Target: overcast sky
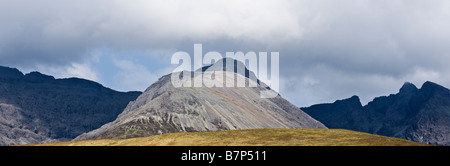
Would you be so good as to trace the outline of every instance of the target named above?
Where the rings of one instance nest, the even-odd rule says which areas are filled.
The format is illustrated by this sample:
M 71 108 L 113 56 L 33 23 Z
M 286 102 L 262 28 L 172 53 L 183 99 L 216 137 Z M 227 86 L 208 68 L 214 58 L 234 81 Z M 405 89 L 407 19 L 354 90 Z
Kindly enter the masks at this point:
M 424 81 L 429 80 L 450 88 L 450 1 L 446 0 L 267 0 L 189 0 L 163 0 L 159 1 L 145 0 L 38 0 L 0 0 L 0 65 L 18 68 L 24 72 L 30 72 L 35 70 L 61 78 L 68 77 L 79 77 L 97 81 L 105 86 L 122 91 L 137 90 L 142 91 L 163 75 L 171 72 L 174 67 L 170 62 L 171 55 L 177 51 L 191 52 L 195 43 L 202 43 L 204 51 L 217 51 L 224 54 L 227 51 L 278 51 L 280 55 L 280 94 L 297 106 L 307 106 L 318 103 L 328 102 L 357 95 L 366 103 L 377 96 L 396 93 L 404 82 L 409 81 L 420 87 Z

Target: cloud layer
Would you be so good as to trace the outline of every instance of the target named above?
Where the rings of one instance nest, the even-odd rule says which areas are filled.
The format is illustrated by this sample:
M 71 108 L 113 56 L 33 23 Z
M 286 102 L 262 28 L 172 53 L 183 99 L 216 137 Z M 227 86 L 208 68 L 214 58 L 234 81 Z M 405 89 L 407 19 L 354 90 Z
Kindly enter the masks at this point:
M 30 70 L 43 70 L 51 74 L 66 76 L 77 76 L 99 81 L 114 88 L 143 90 L 149 82 L 136 79 L 133 74 L 144 74 L 152 81 L 158 72 L 170 68 L 170 58 L 173 52 L 180 51 L 192 52 L 194 43 L 202 43 L 205 51 L 217 51 L 223 53 L 227 51 L 280 51 L 281 94 L 297 105 L 302 106 L 320 102 L 327 102 L 357 94 L 366 102 L 376 96 L 396 92 L 403 82 L 410 81 L 418 85 L 429 79 L 450 88 L 449 64 L 450 60 L 450 9 L 450 2 L 443 0 L 362 0 L 358 1 L 344 0 L 337 1 L 315 0 L 260 0 L 256 1 L 202 0 L 187 1 L 165 0 L 135 0 L 131 1 L 109 0 L 50 0 L 32 1 L 18 0 L 12 1 L 0 0 L 0 65 L 23 68 Z M 113 78 L 121 78 L 130 82 L 116 83 Z M 152 62 L 145 62 L 145 57 L 151 57 Z M 98 54 L 103 54 L 98 61 Z

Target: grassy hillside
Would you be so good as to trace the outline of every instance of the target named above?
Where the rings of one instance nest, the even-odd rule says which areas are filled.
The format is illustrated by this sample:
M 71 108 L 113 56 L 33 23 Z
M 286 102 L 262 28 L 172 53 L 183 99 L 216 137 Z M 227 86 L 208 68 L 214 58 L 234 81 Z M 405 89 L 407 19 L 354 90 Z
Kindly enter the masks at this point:
M 238 130 L 234 130 L 207 132 L 175 133 L 128 139 L 113 139 L 93 140 L 79 141 L 59 142 L 44 144 L 39 144 L 36 146 L 420 146 L 427 145 L 409 141 L 402 139 L 387 137 L 364 133 L 339 129 L 260 129 Z

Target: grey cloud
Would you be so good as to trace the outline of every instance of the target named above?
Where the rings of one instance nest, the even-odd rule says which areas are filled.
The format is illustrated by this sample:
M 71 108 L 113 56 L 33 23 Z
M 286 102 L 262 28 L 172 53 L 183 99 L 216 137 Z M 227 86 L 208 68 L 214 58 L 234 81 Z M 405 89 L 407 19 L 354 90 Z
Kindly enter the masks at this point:
M 418 87 L 426 80 L 435 81 L 449 88 L 450 79 L 444 75 L 449 71 L 448 62 L 450 58 L 450 47 L 446 46 L 450 41 L 450 22 L 444 20 L 450 17 L 450 13 L 447 9 L 450 4 L 444 1 L 363 1 L 310 2 L 301 1 L 302 5 L 311 5 L 307 12 L 306 17 L 301 17 L 304 21 L 300 21 L 304 26 L 305 36 L 283 47 L 281 54 L 282 74 L 287 81 L 292 80 L 297 84 L 288 83 L 283 92 L 292 101 L 303 106 L 321 102 L 331 102 L 337 99 L 349 97 L 356 94 L 361 96 L 363 102 L 370 101 L 373 97 L 395 93 L 404 81 L 413 81 Z
M 19 0 L 13 1 L 0 1 L 0 65 L 71 65 L 90 59 L 92 51 L 104 47 L 114 50 L 168 50 L 192 52 L 194 43 L 203 43 L 204 52 L 217 51 L 223 53 L 227 51 L 280 51 L 280 73 L 284 82 L 281 93 L 296 104 L 304 106 L 322 101 L 327 101 L 350 96 L 357 93 L 367 100 L 382 93 L 395 91 L 403 82 L 411 79 L 419 83 L 424 79 L 435 79 L 445 86 L 450 86 L 450 79 L 446 74 L 450 69 L 447 64 L 450 60 L 450 21 L 449 2 L 444 0 L 369 0 L 355 1 L 345 0 L 335 1 L 313 0 L 301 0 L 263 1 L 256 3 L 245 1 L 197 1 L 193 2 L 175 1 L 171 2 L 157 1 L 128 1 L 102 0 L 56 1 L 52 0 L 32 1 Z

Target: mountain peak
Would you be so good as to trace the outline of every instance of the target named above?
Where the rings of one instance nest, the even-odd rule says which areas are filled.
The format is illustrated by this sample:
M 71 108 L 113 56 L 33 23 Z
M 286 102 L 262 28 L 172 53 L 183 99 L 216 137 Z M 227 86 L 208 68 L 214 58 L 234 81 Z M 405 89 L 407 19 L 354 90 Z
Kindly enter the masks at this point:
M 409 82 L 405 82 L 401 88 L 400 88 L 399 92 L 401 93 L 408 92 L 412 92 L 418 90 L 418 88 L 413 84 Z
M 352 97 L 345 99 L 341 100 L 337 100 L 332 104 L 342 104 L 349 105 L 357 107 L 362 107 L 362 104 L 361 104 L 359 96 L 355 95 L 352 96 Z
M 19 69 L 13 68 L 12 68 L 0 66 L 0 78 L 19 78 L 23 76 L 23 73 L 18 70 Z
M 323 124 L 312 118 L 280 96 L 273 98 L 261 98 L 260 92 L 267 89 L 260 84 L 255 87 L 231 87 L 227 88 L 215 87 L 210 88 L 205 86 L 193 88 L 187 87 L 176 87 L 172 85 L 171 80 L 168 76 L 165 76 L 154 83 L 140 96 L 133 102 L 129 104 L 125 110 L 120 114 L 116 120 L 105 125 L 98 129 L 79 136 L 76 140 L 103 138 L 126 138 L 147 136 L 166 133 L 178 132 L 211 131 L 237 129 L 264 128 L 326 128 Z M 243 63 L 237 60 L 227 58 L 219 60 L 213 64 L 194 71 L 198 74 L 203 71 L 218 71 L 227 70 L 225 65 L 236 68 L 237 63 Z M 237 74 L 244 70 L 246 71 L 245 66 L 239 65 Z M 127 132 L 131 127 L 137 131 L 132 133 Z M 227 81 L 224 79 L 216 79 L 213 81 Z M 232 71 L 228 67 L 228 73 Z
M 351 102 L 356 104 L 357 105 L 362 107 L 362 106 L 359 96 L 355 95 L 346 100 L 352 101 Z
M 213 64 L 206 66 L 202 67 L 201 70 L 203 72 L 207 70 L 212 71 L 222 71 L 220 70 L 226 71 L 239 72 L 242 70 L 247 71 L 248 69 L 246 68 L 244 63 L 238 60 L 231 58 L 224 58 L 217 61 Z M 243 66 L 243 68 L 238 68 L 238 66 Z M 199 71 L 200 71 L 200 69 L 196 70 Z M 233 63 L 228 63 L 231 62 Z
M 25 74 L 25 78 L 29 80 L 41 82 L 46 81 L 51 81 L 55 79 L 53 76 L 43 74 L 39 72 L 35 71 L 31 72 L 27 74 Z
M 439 88 L 446 88 L 440 85 L 430 81 L 426 81 L 422 86 L 421 88 L 423 89 L 424 88 L 434 88 L 432 89 Z
M 254 72 L 250 70 L 246 67 L 244 62 L 231 58 L 224 58 L 219 60 L 213 64 L 206 66 L 196 70 L 197 72 L 213 71 L 227 71 L 242 74 L 246 77 L 249 78 L 257 78 Z
M 422 85 L 421 90 L 422 91 L 427 94 L 431 94 L 435 92 L 447 92 L 447 94 L 450 90 L 440 85 L 430 81 L 427 81 Z

